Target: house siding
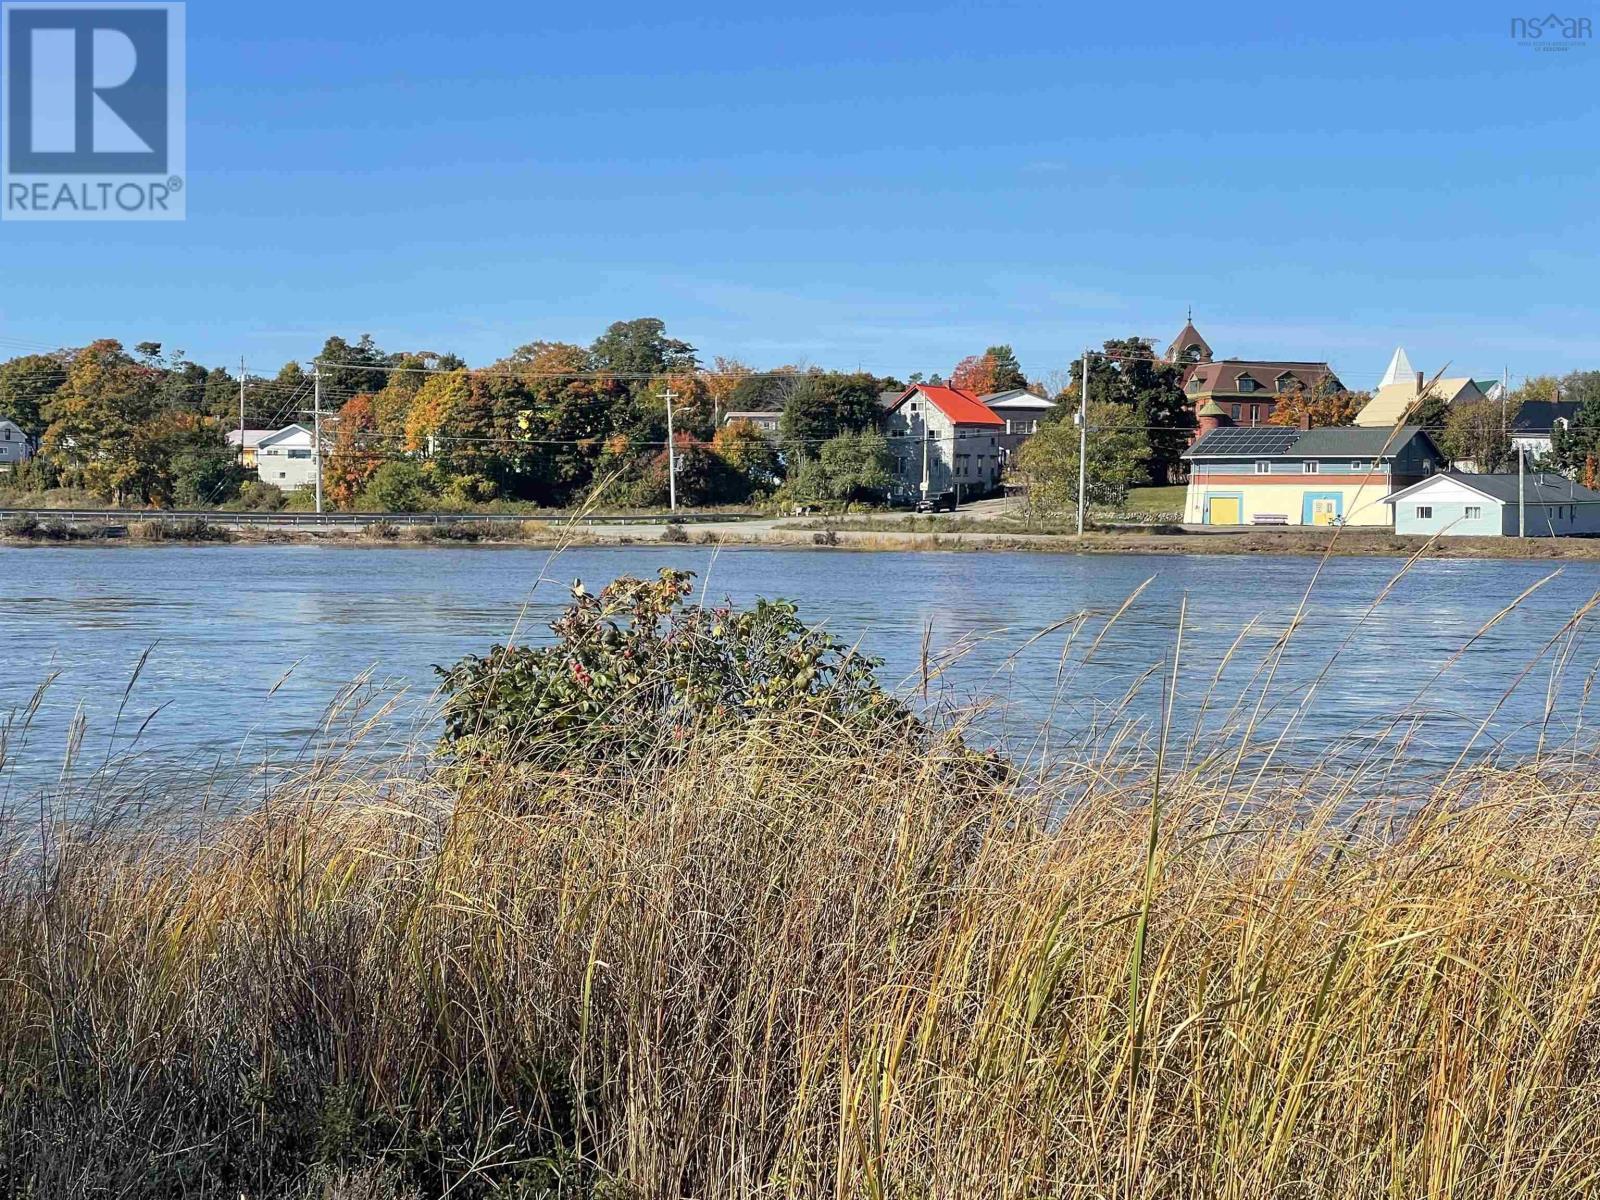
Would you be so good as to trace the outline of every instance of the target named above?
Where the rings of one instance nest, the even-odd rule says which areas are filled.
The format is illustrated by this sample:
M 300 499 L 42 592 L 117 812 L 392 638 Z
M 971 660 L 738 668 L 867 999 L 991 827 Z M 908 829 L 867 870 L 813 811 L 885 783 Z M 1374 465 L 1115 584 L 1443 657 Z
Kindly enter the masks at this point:
M 1440 534 L 1448 536 L 1499 536 L 1504 533 L 1500 501 L 1484 497 L 1473 499 L 1432 499 L 1422 492 L 1395 502 L 1395 529 L 1397 534 L 1434 536 Z M 1480 517 L 1473 519 L 1467 517 L 1467 508 L 1480 509 Z M 1431 509 L 1431 517 L 1418 516 L 1419 506 Z M 1513 508 L 1511 534 L 1515 534 L 1515 514 Z
M 16 424 L 8 420 L 0 420 L 0 472 L 9 473 L 18 465 L 28 460 L 31 455 L 31 445 L 28 438 Z
M 958 490 L 962 501 L 991 493 L 998 484 L 1001 454 L 998 427 L 955 424 L 935 405 L 917 394 L 883 417 L 882 426 L 895 462 L 894 496 L 901 500 L 922 497 L 923 443 L 927 439 L 928 495 Z
M 312 434 L 308 431 L 291 426 L 263 440 L 257 448 L 256 467 L 258 478 L 287 492 L 315 485 L 316 465 L 312 452 Z
M 1210 501 L 1213 496 L 1236 497 L 1240 502 L 1240 522 L 1247 525 L 1255 523 L 1259 517 L 1282 516 L 1288 524 L 1310 524 L 1309 506 L 1317 498 L 1332 498 L 1337 506 L 1337 515 L 1349 526 L 1388 526 L 1391 515 L 1382 501 L 1391 491 L 1387 475 L 1378 472 L 1370 476 L 1304 475 L 1262 476 L 1224 475 L 1194 474 L 1188 487 L 1185 523 L 1210 524 Z

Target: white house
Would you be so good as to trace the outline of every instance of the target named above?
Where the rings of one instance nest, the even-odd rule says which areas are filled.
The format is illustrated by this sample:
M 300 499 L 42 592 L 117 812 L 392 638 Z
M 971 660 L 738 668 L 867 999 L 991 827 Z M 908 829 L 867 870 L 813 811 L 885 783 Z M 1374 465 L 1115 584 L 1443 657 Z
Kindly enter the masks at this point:
M 1037 432 L 1039 421 L 1055 407 L 1054 402 L 1024 389 L 1019 388 L 980 396 L 980 402 L 1006 422 L 1006 434 L 1025 436 Z
M 1510 433 L 1513 444 L 1523 451 L 1528 462 L 1532 463 L 1552 452 L 1554 431 L 1572 426 L 1576 422 L 1578 403 L 1571 401 L 1527 400 L 1520 405 L 1511 423 Z
M 1515 473 L 1480 474 L 1446 471 L 1390 494 L 1383 501 L 1392 507 L 1396 534 L 1462 536 L 1517 536 L 1544 537 L 1600 534 L 1600 493 L 1556 475 L 1528 471 L 1520 477 Z
M 256 445 L 256 470 L 259 478 L 287 492 L 314 485 L 316 465 L 313 452 L 313 433 L 300 424 L 293 424 L 262 437 Z
M 16 424 L 7 419 L 0 419 L 0 473 L 9 473 L 31 456 L 31 446 L 28 438 Z

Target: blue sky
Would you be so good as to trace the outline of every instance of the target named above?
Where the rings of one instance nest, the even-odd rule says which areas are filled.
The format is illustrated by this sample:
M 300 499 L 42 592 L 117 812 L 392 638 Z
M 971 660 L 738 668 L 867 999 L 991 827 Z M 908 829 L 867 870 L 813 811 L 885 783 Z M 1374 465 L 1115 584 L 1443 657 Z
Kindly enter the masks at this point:
M 1135 333 L 1169 340 L 1190 305 L 1219 355 L 1330 359 L 1349 385 L 1371 387 L 1399 343 L 1419 368 L 1485 375 L 1599 367 L 1600 42 L 1555 54 L 1516 45 L 1507 8 L 1491 5 L 936 5 L 859 7 L 828 0 L 769 11 L 754 5 L 283 3 L 266 6 L 206 1 L 189 4 L 189 219 L 181 224 L 0 224 L 0 354 L 108 337 L 159 340 L 206 363 L 265 370 L 313 354 L 328 333 L 372 333 L 384 347 L 453 350 L 480 364 L 534 338 L 588 342 L 611 320 L 653 314 L 702 350 L 765 366 L 799 362 L 900 374 L 938 371 L 993 342 L 1011 342 L 1030 374 L 1059 369 L 1085 343 Z

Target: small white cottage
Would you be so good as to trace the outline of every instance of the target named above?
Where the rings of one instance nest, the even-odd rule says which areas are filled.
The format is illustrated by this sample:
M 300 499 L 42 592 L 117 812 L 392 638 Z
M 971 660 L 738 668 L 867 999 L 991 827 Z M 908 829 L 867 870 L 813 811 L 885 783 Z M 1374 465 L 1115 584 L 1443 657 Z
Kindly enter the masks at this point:
M 1411 535 L 1549 537 L 1600 534 L 1600 493 L 1554 474 L 1537 473 L 1514 474 L 1480 474 L 1446 471 L 1388 495 L 1383 502 L 1393 507 L 1395 533 Z

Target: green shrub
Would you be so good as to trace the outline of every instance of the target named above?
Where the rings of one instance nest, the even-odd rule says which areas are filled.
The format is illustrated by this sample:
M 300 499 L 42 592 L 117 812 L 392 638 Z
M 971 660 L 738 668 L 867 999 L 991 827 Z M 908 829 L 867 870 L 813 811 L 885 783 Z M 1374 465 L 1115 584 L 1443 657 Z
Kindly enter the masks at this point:
M 32 539 L 38 535 L 40 523 L 37 517 L 30 513 L 17 513 L 7 518 L 0 526 L 0 536 L 22 539 Z
M 416 464 L 408 461 L 392 461 L 380 466 L 359 497 L 358 506 L 366 511 L 408 513 L 427 511 L 435 505 L 437 498 L 429 489 L 424 474 Z
M 259 480 L 244 483 L 241 487 L 237 503 L 245 510 L 273 512 L 281 510 L 285 506 L 286 498 L 285 493 L 278 486 Z
M 802 622 L 790 602 L 759 600 L 751 610 L 689 606 L 693 575 L 664 568 L 655 582 L 621 577 L 595 597 L 574 584 L 574 602 L 552 627 L 557 643 L 539 647 L 494 647 L 486 657 L 470 656 L 440 672 L 446 697 L 444 747 L 460 759 L 560 762 L 573 758 L 634 760 L 650 751 L 682 742 L 691 732 L 746 721 L 761 715 L 813 711 L 833 722 L 865 728 L 893 727 L 903 732 L 916 724 L 903 705 L 881 688 L 874 673 L 878 662 Z

